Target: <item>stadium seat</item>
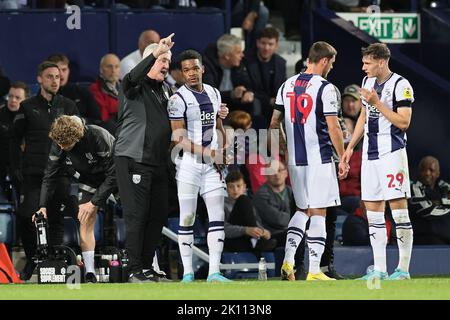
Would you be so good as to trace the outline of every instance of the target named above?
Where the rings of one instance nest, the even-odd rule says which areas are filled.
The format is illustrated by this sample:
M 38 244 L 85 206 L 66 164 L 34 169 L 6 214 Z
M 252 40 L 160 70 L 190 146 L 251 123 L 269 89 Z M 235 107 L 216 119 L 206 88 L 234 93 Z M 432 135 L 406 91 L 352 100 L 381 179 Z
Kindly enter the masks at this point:
M 16 234 L 15 233 L 16 227 L 14 211 L 14 205 L 8 202 L 3 202 L 5 203 L 0 203 L 0 243 L 3 242 L 10 248 L 14 245 L 15 241 Z
M 63 245 L 73 248 L 78 248 L 80 245 L 80 239 L 78 225 L 76 221 L 76 220 L 71 217 L 65 216 L 64 219 L 64 228 Z
M 249 252 L 222 252 L 222 258 L 221 262 L 225 264 L 233 264 L 254 263 L 259 263 L 256 257 L 253 253 Z M 258 277 L 258 269 L 250 269 L 244 268 L 240 270 L 233 269 L 235 270 L 224 270 L 223 272 L 226 277 L 233 279 L 237 279 L 256 278 Z
M 115 229 L 114 235 L 115 233 L 114 241 L 114 245 L 118 248 L 122 249 L 125 248 L 126 231 L 125 227 L 125 223 L 123 218 L 115 218 L 114 221 L 114 231 Z
M 13 219 L 12 214 L 4 212 L 0 212 L 0 243 L 4 243 L 7 245 L 12 245 L 14 242 L 13 221 Z

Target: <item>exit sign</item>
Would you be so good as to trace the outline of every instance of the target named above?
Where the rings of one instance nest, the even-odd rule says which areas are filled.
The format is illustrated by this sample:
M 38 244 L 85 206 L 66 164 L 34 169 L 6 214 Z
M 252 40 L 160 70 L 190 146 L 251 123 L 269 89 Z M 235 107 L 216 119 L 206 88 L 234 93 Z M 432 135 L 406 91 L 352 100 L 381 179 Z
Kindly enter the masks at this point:
M 420 14 L 412 13 L 405 14 L 401 13 L 397 13 L 389 14 L 385 13 L 373 14 L 347 13 L 337 13 L 337 15 L 346 20 L 353 22 L 354 25 L 363 31 L 385 43 L 420 43 L 421 39 L 420 34 Z

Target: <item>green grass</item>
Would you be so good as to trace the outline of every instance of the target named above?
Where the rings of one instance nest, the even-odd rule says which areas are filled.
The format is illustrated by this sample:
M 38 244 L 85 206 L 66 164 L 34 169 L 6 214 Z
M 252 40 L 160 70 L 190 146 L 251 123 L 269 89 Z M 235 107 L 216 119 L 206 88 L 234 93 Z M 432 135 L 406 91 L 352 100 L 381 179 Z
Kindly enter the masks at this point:
M 28 284 L 0 285 L 0 299 L 22 299 L 93 300 L 108 300 L 112 299 L 123 300 L 228 300 L 273 300 L 340 299 L 375 300 L 384 299 L 450 299 L 450 278 L 418 278 L 410 281 L 382 281 L 380 290 L 368 290 L 366 282 L 362 281 L 349 280 L 328 282 L 308 282 L 304 281 L 290 282 L 271 280 L 266 282 L 250 281 L 237 281 L 225 284 L 217 283 L 211 284 L 201 281 L 190 284 L 182 284 L 178 282 L 170 283 L 126 284 L 82 284 L 80 289 L 70 289 L 63 285 L 46 285 Z

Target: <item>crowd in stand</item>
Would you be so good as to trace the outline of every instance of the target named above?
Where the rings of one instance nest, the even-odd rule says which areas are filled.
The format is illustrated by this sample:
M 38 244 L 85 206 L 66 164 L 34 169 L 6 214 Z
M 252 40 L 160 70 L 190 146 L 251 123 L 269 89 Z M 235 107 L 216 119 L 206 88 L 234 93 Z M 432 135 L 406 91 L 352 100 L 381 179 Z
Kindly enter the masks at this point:
M 258 144 L 258 138 L 249 134 L 250 130 L 266 129 L 270 122 L 277 92 L 282 83 L 287 79 L 286 62 L 277 52 L 280 34 L 274 27 L 260 27 L 256 19 L 264 19 L 264 11 L 257 0 L 258 7 L 244 7 L 242 23 L 247 31 L 255 30 L 246 43 L 254 43 L 244 50 L 241 39 L 226 33 L 203 52 L 204 82 L 218 89 L 224 102 L 231 111 L 224 123 L 226 127 L 235 130 L 232 140 L 249 139 L 249 143 L 237 144 L 233 154 L 236 161 L 228 167 L 226 179 L 228 195 L 225 201 L 225 251 L 249 251 L 258 256 L 264 251 L 270 251 L 285 245 L 288 223 L 296 210 L 287 170 L 281 159 L 274 159 L 268 162 L 252 147 Z M 159 43 L 160 37 L 155 30 L 144 30 L 138 40 L 138 48 L 122 59 L 112 53 L 105 54 L 99 62 L 99 73 L 96 81 L 87 88 L 70 82 L 70 59 L 62 53 L 52 53 L 39 67 L 40 89 L 36 96 L 31 98 L 27 84 L 16 80 L 13 75 L 9 75 L 13 82 L 0 70 L 0 96 L 8 98 L 0 111 L 0 146 L 2 150 L 0 169 L 3 201 L 19 201 L 25 193 L 31 202 L 21 205 L 19 224 L 21 239 L 29 258 L 33 253 L 33 239 L 29 238 L 32 228 L 30 216 L 36 209 L 49 147 L 48 133 L 52 121 L 61 114 L 79 114 L 87 124 L 96 124 L 115 134 L 122 78 L 141 61 L 144 50 L 150 43 Z M 450 199 L 449 184 L 439 179 L 440 170 L 438 159 L 427 157 L 420 162 L 418 182 L 412 183 L 411 218 L 415 234 L 415 242 L 419 244 L 450 244 Z M 328 276 L 339 279 L 340 275 L 334 270 L 333 263 L 334 229 L 337 215 L 347 215 L 343 228 L 343 245 L 369 245 L 368 224 L 361 198 L 360 188 L 362 147 L 355 147 L 347 179 L 340 181 L 340 194 L 343 204 L 327 213 L 327 240 L 321 266 Z M 359 86 L 352 84 L 343 89 L 341 97 L 342 120 L 345 142 L 349 142 L 361 108 Z M 170 75 L 165 81 L 175 91 L 183 85 L 183 80 L 179 75 L 180 67 L 175 56 L 170 67 Z M 304 279 L 303 259 L 305 240 L 296 253 L 297 279 Z M 61 221 L 50 221 L 52 243 L 61 243 Z M 34 112 L 23 108 L 33 102 L 39 104 L 42 110 L 61 108 L 61 113 L 52 112 L 39 118 L 39 111 Z M 271 175 L 263 175 L 264 168 L 270 165 L 277 160 L 279 171 Z M 67 190 L 69 175 L 60 180 L 62 190 Z M 7 179 L 18 195 L 8 193 Z M 131 7 L 138 2 L 119 1 Z M 386 219 L 390 235 L 392 219 Z M 53 205 L 57 211 L 63 199 Z M 390 243 L 395 243 L 396 239 L 393 234 L 389 239 Z M 160 0 L 155 5 L 168 5 Z M 195 1 L 186 1 L 190 6 Z M 176 190 L 171 191 L 176 199 Z

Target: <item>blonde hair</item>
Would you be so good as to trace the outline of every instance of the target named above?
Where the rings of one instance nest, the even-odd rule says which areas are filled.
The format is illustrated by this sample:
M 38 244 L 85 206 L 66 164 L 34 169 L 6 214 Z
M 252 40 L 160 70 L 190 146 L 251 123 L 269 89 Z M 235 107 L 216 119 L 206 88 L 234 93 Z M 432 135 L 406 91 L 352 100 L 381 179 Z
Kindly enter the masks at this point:
M 50 130 L 49 137 L 56 143 L 63 146 L 68 145 L 79 142 L 84 135 L 84 126 L 82 121 L 79 117 L 75 116 L 70 116 L 64 115 L 57 118 L 53 123 Z

